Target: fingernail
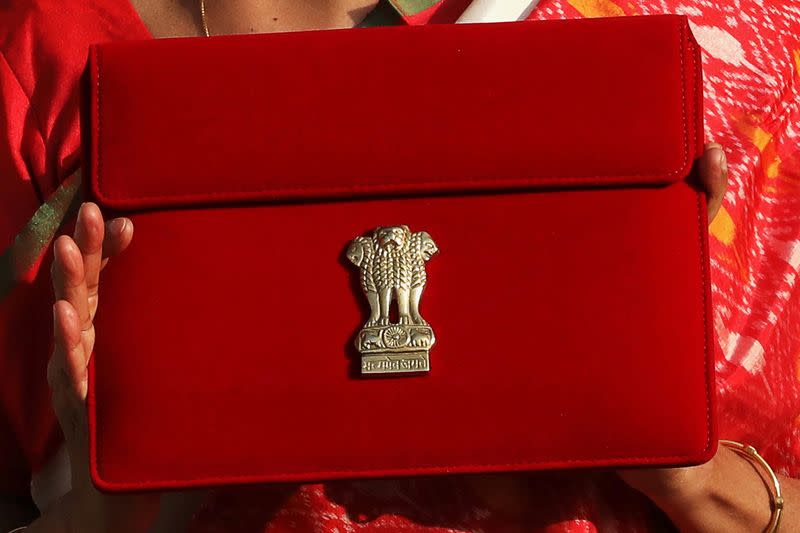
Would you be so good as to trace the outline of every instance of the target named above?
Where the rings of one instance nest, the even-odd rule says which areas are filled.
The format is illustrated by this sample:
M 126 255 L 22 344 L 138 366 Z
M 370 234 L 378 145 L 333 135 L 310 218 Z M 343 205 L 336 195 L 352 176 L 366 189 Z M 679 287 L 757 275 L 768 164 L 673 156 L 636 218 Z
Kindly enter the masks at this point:
M 720 148 L 719 150 L 718 163 L 722 172 L 727 175 L 728 171 L 727 163 L 727 159 L 724 151 Z
M 117 218 L 112 220 L 109 227 L 112 233 L 120 234 L 124 231 L 128 221 L 126 218 Z
M 78 268 L 78 265 L 76 261 L 76 254 L 81 252 L 80 251 L 71 239 L 66 239 L 62 247 L 62 252 L 60 253 L 58 258 L 66 270 L 74 270 Z

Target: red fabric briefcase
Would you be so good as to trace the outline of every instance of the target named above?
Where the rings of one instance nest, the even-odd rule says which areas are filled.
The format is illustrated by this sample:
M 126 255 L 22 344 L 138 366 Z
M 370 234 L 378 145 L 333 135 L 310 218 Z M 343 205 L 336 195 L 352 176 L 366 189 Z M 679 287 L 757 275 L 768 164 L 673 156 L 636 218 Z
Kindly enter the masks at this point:
M 133 245 L 104 271 L 88 400 L 93 480 L 103 490 L 130 490 L 256 482 L 587 467 L 698 464 L 715 451 L 711 323 L 709 305 L 706 204 L 691 171 L 703 145 L 700 53 L 683 16 L 661 16 L 572 21 L 381 28 L 100 44 L 91 49 L 84 104 L 84 173 L 88 194 L 109 216 L 124 215 L 135 221 Z

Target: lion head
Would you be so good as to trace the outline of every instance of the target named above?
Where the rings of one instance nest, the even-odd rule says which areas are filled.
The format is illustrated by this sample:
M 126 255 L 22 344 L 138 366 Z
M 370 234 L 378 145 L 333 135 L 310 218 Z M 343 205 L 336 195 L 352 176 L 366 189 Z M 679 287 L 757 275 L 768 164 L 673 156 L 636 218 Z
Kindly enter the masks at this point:
M 359 237 L 352 241 L 346 252 L 347 259 L 355 265 L 360 267 L 370 253 L 371 242 L 367 239 L 363 237 Z
M 379 246 L 388 251 L 392 251 L 401 250 L 405 248 L 410 236 L 410 231 L 408 227 L 404 225 L 402 226 L 380 227 L 375 230 L 375 237 Z
M 439 248 L 428 233 L 423 231 L 418 233 L 420 241 L 420 247 L 419 251 L 425 261 L 430 260 L 432 256 L 439 252 Z

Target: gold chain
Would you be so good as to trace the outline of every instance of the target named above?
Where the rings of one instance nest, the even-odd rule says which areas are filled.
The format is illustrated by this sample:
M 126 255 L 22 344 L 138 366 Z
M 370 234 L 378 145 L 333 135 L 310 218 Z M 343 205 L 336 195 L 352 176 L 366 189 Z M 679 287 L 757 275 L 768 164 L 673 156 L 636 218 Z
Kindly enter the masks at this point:
M 207 21 L 207 18 L 204 0 L 199 0 L 200 6 L 200 10 L 202 26 L 203 32 L 206 37 L 210 37 L 210 34 Z

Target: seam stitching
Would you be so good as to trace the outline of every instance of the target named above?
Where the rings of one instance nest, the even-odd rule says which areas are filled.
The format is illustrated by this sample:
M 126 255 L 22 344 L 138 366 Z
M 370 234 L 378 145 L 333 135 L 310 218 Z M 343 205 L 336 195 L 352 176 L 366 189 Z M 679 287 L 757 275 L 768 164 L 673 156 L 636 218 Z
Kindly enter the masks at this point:
M 712 356 L 710 352 L 709 334 L 708 299 L 707 288 L 709 281 L 707 265 L 708 247 L 705 235 L 708 230 L 704 228 L 703 219 L 703 210 L 705 206 L 702 200 L 702 193 L 698 191 L 697 196 L 698 228 L 698 242 L 700 253 L 700 262 L 702 281 L 702 290 L 701 301 L 703 317 L 703 343 L 705 380 L 707 437 L 706 450 L 711 449 L 713 445 L 712 438 L 712 403 L 711 390 L 712 384 L 710 367 Z M 697 144 L 697 139 L 701 134 L 702 88 L 698 88 L 698 68 L 697 57 L 699 53 L 699 47 L 690 43 L 692 63 L 692 77 L 695 100 L 695 144 Z M 684 36 L 684 40 L 688 40 L 688 23 L 682 25 L 682 32 Z
M 657 456 L 635 457 L 624 456 L 595 459 L 552 459 L 536 461 L 519 461 L 503 463 L 481 464 L 465 464 L 438 466 L 427 466 L 411 468 L 386 469 L 382 470 L 374 469 L 342 469 L 327 471 L 313 471 L 298 473 L 290 473 L 271 476 L 240 475 L 236 476 L 214 476 L 202 478 L 174 479 L 158 479 L 139 482 L 107 483 L 109 487 L 116 489 L 143 488 L 177 484 L 191 486 L 209 484 L 227 484 L 239 482 L 247 483 L 260 482 L 267 480 L 277 481 L 291 479 L 301 476 L 305 479 L 324 479 L 343 474 L 365 474 L 381 476 L 414 475 L 429 473 L 446 473 L 452 469 L 496 468 L 519 467 L 527 468 L 532 467 L 567 465 L 582 465 L 588 467 L 604 467 L 606 462 L 621 461 L 627 462 L 631 461 L 641 465 L 671 463 L 678 463 L 683 461 L 696 459 L 694 455 L 675 455 L 673 456 Z M 100 469 L 98 460 L 98 475 Z
M 102 51 L 100 46 L 93 47 L 96 57 L 96 97 L 97 135 L 94 136 L 95 162 L 95 170 L 97 181 L 98 192 L 102 191 L 101 152 L 101 108 L 101 83 L 102 61 Z

